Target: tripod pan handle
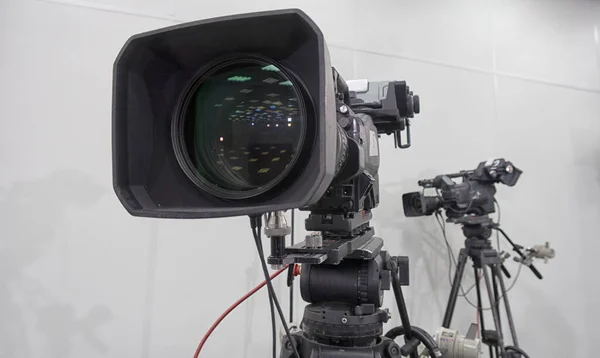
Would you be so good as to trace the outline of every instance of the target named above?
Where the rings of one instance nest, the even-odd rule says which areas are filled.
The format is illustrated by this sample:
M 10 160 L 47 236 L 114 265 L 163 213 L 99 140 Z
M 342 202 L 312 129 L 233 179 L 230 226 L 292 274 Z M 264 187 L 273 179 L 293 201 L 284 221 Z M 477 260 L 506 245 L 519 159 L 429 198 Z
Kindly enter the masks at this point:
M 509 272 L 504 264 L 501 264 L 501 269 L 505 276 L 509 279 L 511 278 L 510 272 Z
M 543 277 L 539 271 L 537 270 L 535 266 L 531 264 L 532 265 L 529 265 L 530 270 L 534 273 L 537 278 L 541 280 Z

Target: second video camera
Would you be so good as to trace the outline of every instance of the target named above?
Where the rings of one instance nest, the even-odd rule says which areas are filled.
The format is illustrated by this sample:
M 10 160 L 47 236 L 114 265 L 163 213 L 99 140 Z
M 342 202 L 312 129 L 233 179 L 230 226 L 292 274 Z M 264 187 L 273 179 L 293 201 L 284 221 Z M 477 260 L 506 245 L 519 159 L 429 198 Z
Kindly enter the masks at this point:
M 435 188 L 437 195 L 431 196 L 425 195 L 421 192 L 411 192 L 403 195 L 403 205 L 405 216 L 412 217 L 430 215 L 439 209 L 445 209 L 448 218 L 458 218 L 465 215 L 486 215 L 494 212 L 494 195 L 496 191 L 494 184 L 501 183 L 513 187 L 523 172 L 517 168 L 510 162 L 500 158 L 480 163 L 475 170 L 461 171 L 459 173 L 439 175 L 432 179 L 419 180 L 418 185 L 424 188 Z M 462 178 L 462 182 L 454 182 L 455 178 Z

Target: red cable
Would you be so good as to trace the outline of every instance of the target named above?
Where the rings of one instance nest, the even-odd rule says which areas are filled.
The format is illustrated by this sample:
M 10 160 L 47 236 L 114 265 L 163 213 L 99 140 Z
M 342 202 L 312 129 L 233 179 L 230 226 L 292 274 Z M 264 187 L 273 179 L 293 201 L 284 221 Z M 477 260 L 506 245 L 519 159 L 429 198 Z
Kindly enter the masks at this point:
M 267 284 L 265 280 L 242 297 L 228 308 L 213 324 L 209 329 L 200 342 L 193 357 L 198 358 L 201 350 L 204 345 L 211 334 L 225 317 L 243 302 Z M 287 265 L 286 268 L 277 271 L 273 273 L 270 277 L 271 280 L 276 277 L 287 269 Z M 295 265 L 294 276 L 299 275 L 299 269 L 298 265 Z

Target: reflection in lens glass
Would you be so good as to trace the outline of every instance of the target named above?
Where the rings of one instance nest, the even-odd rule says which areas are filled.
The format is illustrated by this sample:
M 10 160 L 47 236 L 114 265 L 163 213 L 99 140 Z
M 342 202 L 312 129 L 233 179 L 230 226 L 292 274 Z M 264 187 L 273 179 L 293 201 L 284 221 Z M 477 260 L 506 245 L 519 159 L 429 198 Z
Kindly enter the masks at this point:
M 275 65 L 255 60 L 244 60 L 229 63 L 214 70 L 202 79 L 194 91 L 186 111 L 185 136 L 188 153 L 198 174 L 212 185 L 222 190 L 238 192 L 266 190 L 279 182 L 291 168 L 295 161 L 303 142 L 306 124 L 305 113 L 299 91 L 289 77 Z

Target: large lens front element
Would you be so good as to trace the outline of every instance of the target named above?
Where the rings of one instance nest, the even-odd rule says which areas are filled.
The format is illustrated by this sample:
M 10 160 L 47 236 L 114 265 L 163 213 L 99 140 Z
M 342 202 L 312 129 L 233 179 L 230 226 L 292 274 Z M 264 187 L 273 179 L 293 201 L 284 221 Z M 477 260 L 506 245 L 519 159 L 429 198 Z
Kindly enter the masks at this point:
M 186 173 L 196 184 L 216 196 L 233 199 L 251 197 L 264 192 L 279 183 L 289 172 L 299 156 L 306 132 L 306 112 L 300 89 L 291 76 L 280 66 L 259 59 L 245 59 L 224 62 L 213 67 L 199 76 L 186 93 L 179 116 L 174 122 L 173 137 L 179 162 Z

